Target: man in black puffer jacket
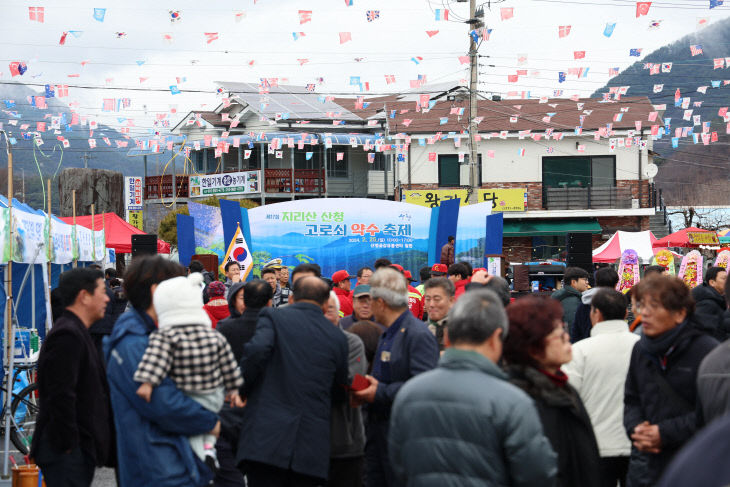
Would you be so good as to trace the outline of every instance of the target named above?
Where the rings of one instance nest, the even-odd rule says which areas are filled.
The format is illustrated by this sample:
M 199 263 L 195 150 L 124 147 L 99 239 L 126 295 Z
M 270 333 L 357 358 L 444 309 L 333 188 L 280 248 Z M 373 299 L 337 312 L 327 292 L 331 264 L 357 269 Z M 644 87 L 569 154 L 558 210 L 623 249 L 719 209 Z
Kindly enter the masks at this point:
M 727 308 L 725 297 L 725 285 L 727 278 L 727 271 L 721 267 L 712 267 L 706 271 L 704 283 L 696 287 L 692 291 L 692 296 L 696 302 L 695 321 L 699 328 L 717 339 L 723 341 L 728 338 L 723 325 L 724 314 Z
M 255 331 L 259 313 L 265 307 L 270 307 L 273 294 L 271 286 L 263 280 L 256 279 L 247 283 L 239 282 L 233 283 L 229 290 L 228 297 L 230 316 L 218 322 L 216 330 L 226 338 L 230 345 L 237 363 L 242 359 L 244 345 L 251 339 Z M 235 459 L 244 409 L 232 408 L 225 403 L 219 415 L 221 422 L 221 435 L 216 443 L 216 447 L 220 467 L 214 480 L 217 487 L 230 487 L 244 485 L 243 474 L 237 468 Z

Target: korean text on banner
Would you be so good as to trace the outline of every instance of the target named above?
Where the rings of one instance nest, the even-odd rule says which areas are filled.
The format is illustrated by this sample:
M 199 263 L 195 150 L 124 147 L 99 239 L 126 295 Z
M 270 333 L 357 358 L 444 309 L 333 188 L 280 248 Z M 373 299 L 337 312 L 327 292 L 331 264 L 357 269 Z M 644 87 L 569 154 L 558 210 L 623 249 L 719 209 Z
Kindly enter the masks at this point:
M 527 188 L 488 188 L 478 190 L 478 202 L 491 202 L 493 212 L 519 212 L 527 210 Z
M 79 225 L 75 225 L 78 245 L 78 260 L 82 262 L 94 262 L 93 247 L 93 233 L 91 229 Z
M 54 220 L 51 226 L 51 233 L 52 247 L 50 250 L 50 259 L 53 264 L 67 264 L 72 262 L 74 257 L 74 247 L 73 226 L 65 223 Z
M 255 249 L 253 253 L 254 274 L 258 275 L 261 265 L 272 258 L 282 258 L 285 266 L 292 267 L 305 262 L 318 262 L 322 267 L 322 275 L 330 275 L 340 269 L 347 269 L 351 273 L 364 266 L 372 264 L 375 256 L 388 258 L 414 273 L 427 264 L 428 237 L 431 211 L 426 207 L 397 202 L 357 198 L 300 200 L 263 206 L 248 210 L 252 240 L 251 246 Z
M 22 263 L 43 263 L 47 261 L 45 246 L 46 224 L 47 220 L 45 216 L 26 212 L 14 209 L 12 213 L 14 232 L 11 261 Z
M 214 195 L 247 194 L 260 193 L 260 171 L 245 171 L 232 173 L 208 175 L 201 175 L 191 176 L 189 180 L 189 197 L 202 197 Z

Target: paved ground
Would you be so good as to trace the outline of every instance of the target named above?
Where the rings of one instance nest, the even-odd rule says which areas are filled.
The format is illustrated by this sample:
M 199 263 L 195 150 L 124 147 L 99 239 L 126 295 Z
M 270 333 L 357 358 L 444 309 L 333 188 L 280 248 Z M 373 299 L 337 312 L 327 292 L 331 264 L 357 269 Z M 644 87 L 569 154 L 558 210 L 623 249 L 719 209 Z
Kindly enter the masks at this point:
M 105 468 L 101 468 L 96 470 L 96 471 L 92 487 L 116 487 L 117 485 L 113 469 Z M 10 453 L 18 464 L 23 464 L 24 462 L 22 455 L 15 449 L 11 449 Z M 0 473 L 2 469 L 3 453 L 4 453 L 3 446 L 4 445 L 2 436 L 0 436 Z M 10 483 L 4 484 L 0 478 L 0 487 L 6 485 L 10 485 Z

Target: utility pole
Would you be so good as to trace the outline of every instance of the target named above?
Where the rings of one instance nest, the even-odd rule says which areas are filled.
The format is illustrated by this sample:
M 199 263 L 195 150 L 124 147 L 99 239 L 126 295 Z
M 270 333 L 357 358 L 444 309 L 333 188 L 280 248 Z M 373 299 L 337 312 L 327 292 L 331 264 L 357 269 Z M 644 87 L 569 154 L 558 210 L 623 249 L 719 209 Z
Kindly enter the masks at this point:
M 88 152 L 84 152 L 84 154 L 82 157 L 84 161 L 84 168 L 87 169 L 88 169 L 88 160 L 93 159 L 93 156 L 89 155 L 89 153 Z
M 474 204 L 478 202 L 478 189 L 481 183 L 478 179 L 478 147 L 476 138 L 477 126 L 475 119 L 477 115 L 478 87 L 478 67 L 477 44 L 474 38 L 470 35 L 469 47 L 470 65 L 469 108 L 469 179 L 470 193 L 468 199 L 469 204 Z M 476 0 L 470 0 L 469 17 L 469 25 L 470 29 L 478 29 L 480 23 L 476 18 Z

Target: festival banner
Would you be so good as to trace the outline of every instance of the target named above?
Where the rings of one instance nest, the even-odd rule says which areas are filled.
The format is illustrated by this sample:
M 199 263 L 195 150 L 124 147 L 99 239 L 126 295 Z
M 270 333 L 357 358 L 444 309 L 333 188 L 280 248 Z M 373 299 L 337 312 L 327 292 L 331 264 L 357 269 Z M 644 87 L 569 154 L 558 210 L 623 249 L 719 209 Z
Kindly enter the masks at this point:
M 235 194 L 252 194 L 260 192 L 260 171 L 246 171 L 244 172 L 239 172 L 220 174 L 190 176 L 189 181 L 189 197 L 198 197 L 221 196 Z
M 105 248 L 106 250 L 105 239 L 105 231 L 103 230 L 93 231 L 94 235 L 93 249 L 94 261 L 103 261 L 106 259 L 106 255 Z
M 0 208 L 0 263 L 6 263 L 8 260 L 8 212 L 7 208 Z
M 143 201 L 143 177 L 131 176 L 133 177 L 125 177 L 125 217 L 126 221 L 142 231 L 143 229 L 142 223 Z
M 369 266 L 379 257 L 385 257 L 418 275 L 418 269 L 427 265 L 427 249 L 431 210 L 426 207 L 405 203 L 371 199 L 352 198 L 293 200 L 292 201 L 268 205 L 248 210 L 252 239 L 254 275 L 260 275 L 261 265 L 272 258 L 281 258 L 285 266 L 292 267 L 305 262 L 315 262 L 321 266 L 323 276 L 329 276 L 342 268 L 354 275 L 360 267 Z
M 91 229 L 79 225 L 75 225 L 78 245 L 78 260 L 82 262 L 90 262 L 94 261 L 93 244 L 93 233 Z
M 223 261 L 225 254 L 223 228 L 220 208 L 192 202 L 188 202 L 188 208 L 190 216 L 194 218 L 194 226 L 195 254 L 214 254 L 218 255 L 219 262 Z
M 487 221 L 486 217 L 492 213 L 491 203 L 481 203 L 474 205 L 468 205 L 460 209 L 458 218 L 455 247 L 455 261 L 468 261 L 474 268 L 485 267 L 485 250 L 487 226 Z
M 12 259 L 15 262 L 26 263 L 43 263 L 47 261 L 45 246 L 45 233 L 47 220 L 45 216 L 13 209 L 12 213 L 14 236 L 12 246 Z
M 51 226 L 51 237 L 52 245 L 50 251 L 50 259 L 53 264 L 67 264 L 73 261 L 74 249 L 73 230 L 73 226 L 53 219 Z

